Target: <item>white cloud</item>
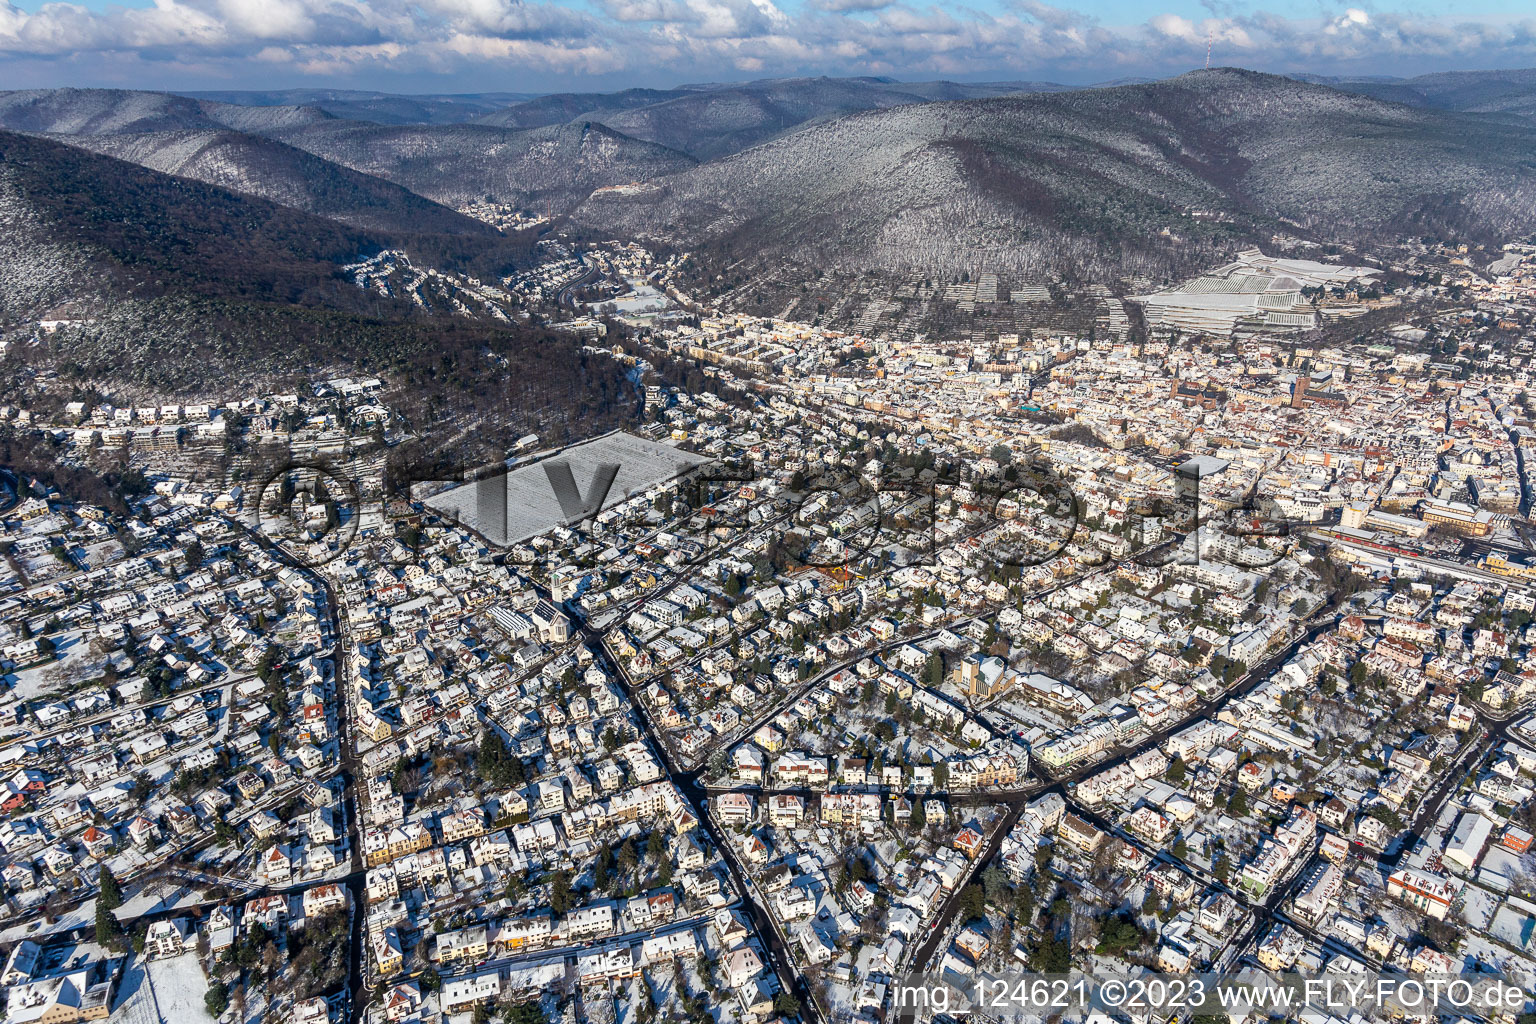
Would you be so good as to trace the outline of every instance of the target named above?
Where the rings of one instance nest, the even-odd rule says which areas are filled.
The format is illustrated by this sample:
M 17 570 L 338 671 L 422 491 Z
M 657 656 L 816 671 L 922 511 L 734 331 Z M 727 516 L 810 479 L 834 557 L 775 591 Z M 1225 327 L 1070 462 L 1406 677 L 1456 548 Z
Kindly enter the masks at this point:
M 1354 8 L 1349 8 L 1341 15 L 1331 20 L 1325 27 L 1325 32 L 1332 34 L 1357 30 L 1368 27 L 1370 23 L 1370 18 L 1366 11 Z
M 1167 38 L 1187 42 L 1204 41 L 1204 34 L 1197 32 L 1194 22 L 1183 17 L 1169 13 L 1155 15 L 1147 24 L 1155 33 Z
M 1352 8 L 1322 16 L 1300 17 L 1284 6 L 1235 16 L 1224 0 L 1206 0 L 1211 17 L 1198 19 L 1155 9 L 1139 24 L 1111 25 L 1041 0 L 1006 0 L 1003 9 L 991 13 L 949 0 L 801 0 L 788 8 L 775 0 L 592 0 L 588 9 L 542 0 L 159 0 L 147 8 L 110 7 L 102 12 L 55 0 L 29 11 L 0 0 L 0 88 L 28 84 L 10 79 L 5 68 L 55 66 L 70 77 L 116 75 L 119 84 L 156 85 L 143 71 L 176 62 L 209 74 L 271 81 L 273 75 L 325 78 L 411 74 L 517 74 L 525 82 L 598 75 L 716 79 L 726 72 L 760 75 L 808 73 L 1060 77 L 1079 81 L 1182 70 L 1202 64 L 1209 39 L 1218 62 L 1255 64 L 1279 70 L 1376 66 L 1395 71 L 1406 57 L 1452 64 L 1475 56 L 1481 63 L 1520 66 L 1536 58 L 1536 19 L 1458 21 Z

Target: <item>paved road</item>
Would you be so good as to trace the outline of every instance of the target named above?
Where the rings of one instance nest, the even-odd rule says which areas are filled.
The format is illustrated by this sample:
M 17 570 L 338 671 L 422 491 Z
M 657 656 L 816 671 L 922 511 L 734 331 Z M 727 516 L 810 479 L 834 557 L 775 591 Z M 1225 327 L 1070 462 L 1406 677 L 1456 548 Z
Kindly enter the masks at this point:
M 708 794 L 699 783 L 700 771 L 683 772 L 675 765 L 669 745 L 658 735 L 622 667 L 611 659 L 599 633 L 577 615 L 575 621 L 586 642 L 607 671 L 620 685 L 636 709 L 637 717 L 651 744 L 662 758 L 671 779 L 698 812 L 701 825 L 709 835 L 727 867 L 745 908 L 765 946 L 769 960 L 782 988 L 794 994 L 800 1004 L 802 1018 L 808 1022 L 820 1021 L 821 1014 L 809 988 L 794 967 L 793 958 L 785 946 L 767 911 L 757 901 L 755 892 L 740 862 L 735 843 L 715 822 L 707 802 Z
M 1066 785 L 1087 773 L 1124 760 L 1130 754 L 1080 770 L 1044 792 L 1060 792 L 1073 812 L 1108 833 L 1141 850 L 1155 861 L 1170 864 L 1207 887 L 1223 891 L 1249 905 L 1253 915 L 1248 925 L 1228 943 L 1223 957 L 1227 965 L 1266 923 L 1280 922 L 1356 960 L 1380 968 L 1380 961 L 1331 936 L 1318 931 L 1313 925 L 1286 912 L 1283 907 L 1306 876 L 1317 846 L 1304 857 L 1297 857 L 1289 874 L 1258 901 L 1252 901 L 1209 873 L 1131 835 L 1113 821 L 1074 800 Z M 1464 746 L 1432 791 L 1425 796 L 1414 819 L 1393 853 L 1378 858 L 1382 871 L 1393 871 L 1438 819 L 1447 801 L 1454 795 L 1469 765 L 1484 755 L 1503 738 L 1519 714 L 1496 720 L 1480 714 L 1482 730 Z M 1240 689 L 1245 692 L 1270 675 L 1300 645 L 1331 624 L 1332 620 L 1316 625 L 1264 663 L 1265 671 L 1250 674 L 1254 681 Z M 932 957 L 945 929 L 939 927 L 913 962 L 920 965 Z M 1139 749 L 1158 739 L 1152 736 Z M 1241 694 L 1232 691 L 1225 700 Z
M 951 893 L 941 906 L 926 936 L 911 953 L 907 962 L 913 966 L 925 964 L 932 959 L 942 943 L 947 943 L 950 924 L 958 911 L 962 894 L 976 872 L 991 861 L 997 852 L 1003 838 L 1016 826 L 1029 800 L 1025 797 L 1013 797 L 1002 816 L 989 833 L 978 856 L 973 860 L 969 871 L 955 886 Z
M 578 289 L 598 279 L 600 275 L 596 268 L 587 264 L 584 256 L 579 252 L 572 255 L 586 268 L 582 274 L 563 285 L 557 292 L 556 301 L 558 305 L 568 307 L 575 311 L 580 311 L 580 305 L 574 300 L 573 293 Z
M 960 800 L 1001 805 L 1004 813 L 993 824 L 981 852 L 937 913 L 929 931 L 913 950 L 909 963 L 921 965 L 932 959 L 947 940 L 964 888 L 995 855 L 1003 837 L 1015 826 L 1028 802 L 1047 792 L 1060 792 L 1083 818 L 1212 887 L 1228 889 L 1224 883 L 1158 849 L 1149 849 L 1108 820 L 1071 800 L 1070 787 L 1082 778 L 1123 762 L 1196 721 L 1212 719 L 1222 705 L 1249 692 L 1267 679 L 1303 644 L 1336 623 L 1338 615 L 1318 613 L 1314 623 L 1196 713 L 1154 731 L 1114 755 L 1013 791 L 969 794 Z M 602 664 L 636 706 L 641 727 L 667 767 L 671 779 L 700 812 L 700 823 L 717 847 L 741 897 L 740 904 L 754 923 L 781 986 L 797 996 L 807 1021 L 819 1020 L 821 1011 L 798 971 L 777 925 L 743 867 L 731 836 L 724 832 L 709 813 L 708 792 L 700 783 L 701 771 L 676 765 L 671 749 L 654 726 L 622 667 L 610 658 L 599 632 L 573 611 L 578 630 Z M 362 871 L 356 795 L 356 752 L 347 711 L 351 704 L 345 684 L 344 648 L 333 594 L 327 581 L 257 535 L 250 534 L 279 559 L 307 574 L 325 596 L 331 631 L 333 665 L 339 695 L 343 786 L 349 802 L 348 827 L 353 870 L 343 881 L 354 892 L 354 929 L 348 986 L 359 998 L 363 992 Z M 1422 806 L 1400 848 L 1382 864 L 1394 867 L 1434 822 L 1470 757 L 1504 736 L 1509 722 L 1487 721 L 1483 739 L 1471 745 Z M 902 645 L 934 638 L 944 628 L 961 628 L 973 617 L 876 647 L 818 673 L 753 723 L 767 719 L 835 672 Z M 1299 861 L 1296 871 L 1255 906 L 1250 935 L 1266 920 L 1293 921 L 1278 909 L 1303 876 L 1304 859 Z M 681 572 L 658 592 L 643 594 L 620 611 L 626 611 L 684 582 Z M 1114 568 L 1117 563 L 1101 566 L 1047 588 L 1051 591 Z M 540 958 L 570 955 L 571 950 L 551 950 Z M 1304 931 L 1311 931 L 1303 922 L 1294 925 Z M 186 908 L 165 915 L 186 913 Z
M 1305 630 L 1199 712 L 1162 727 L 1111 757 L 1080 766 L 1050 780 L 1015 791 L 994 793 L 978 792 L 969 799 L 980 802 L 1001 802 L 1010 809 L 1005 825 L 1011 830 L 1027 803 L 1050 792 L 1058 793 L 1074 805 L 1074 810 L 1102 830 L 1119 835 L 1138 846 L 1143 845 L 1123 833 L 1114 823 L 1072 801 L 1070 787 L 1082 779 L 1127 761 L 1143 751 L 1197 721 L 1213 719 L 1224 704 L 1249 692 L 1269 677 L 1304 643 L 1335 623 L 1336 616 L 1331 615 Z M 991 859 L 1004 831 L 991 837 L 983 854 L 973 861 L 970 870 L 956 886 L 954 895 L 942 906 L 931 934 L 916 950 L 910 962 L 918 966 L 931 959 L 948 930 L 950 920 L 959 907 L 958 893 Z M 1151 855 L 1161 855 L 1162 851 L 1146 850 Z
M 1395 871 L 1404 859 L 1412 853 L 1421 839 L 1432 829 L 1446 803 L 1455 793 L 1462 778 L 1470 764 L 1503 741 L 1515 718 L 1491 719 L 1478 710 L 1480 732 L 1466 743 L 1434 789 L 1427 793 L 1408 827 L 1391 853 L 1382 855 L 1378 860 L 1389 871 Z
M 344 1023 L 355 1018 L 365 994 L 364 967 L 366 952 L 364 925 L 366 914 L 365 877 L 360 829 L 361 806 L 356 782 L 358 762 L 354 732 L 350 718 L 352 689 L 345 684 L 345 650 L 334 591 L 322 572 L 296 559 L 282 547 L 233 517 L 225 516 L 226 521 L 273 555 L 276 559 L 303 574 L 323 596 L 331 646 L 332 680 L 338 717 L 339 778 L 342 782 L 342 799 L 352 871 L 342 881 L 351 895 L 349 960 Z

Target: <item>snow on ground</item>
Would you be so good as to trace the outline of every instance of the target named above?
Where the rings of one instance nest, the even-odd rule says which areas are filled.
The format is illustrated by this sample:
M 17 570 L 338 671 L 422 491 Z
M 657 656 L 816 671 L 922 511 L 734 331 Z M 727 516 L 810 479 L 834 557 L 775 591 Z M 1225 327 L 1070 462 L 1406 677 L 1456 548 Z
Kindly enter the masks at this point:
M 1528 978 L 1536 967 L 1536 959 L 1515 952 L 1477 935 L 1468 935 L 1464 940 L 1460 951 L 1467 963 L 1478 963 L 1509 974 L 1516 978 Z
M 187 953 L 178 957 L 147 962 L 136 959 L 127 967 L 119 987 L 119 1000 L 111 1019 L 122 1024 L 215 1024 L 203 1005 L 208 983 L 195 954 Z
M 27 666 L 12 675 L 12 695 L 19 701 L 33 700 L 53 695 L 65 689 L 71 678 L 86 678 L 101 671 L 104 659 L 93 659 L 79 629 L 54 635 L 56 657 Z
M 1481 932 L 1487 929 L 1499 905 L 1499 896 L 1475 886 L 1467 886 L 1463 891 L 1463 905 L 1460 913 L 1464 921 L 1474 929 Z
M 22 938 L 31 938 L 36 942 L 46 935 L 74 930 L 83 927 L 93 927 L 95 918 L 95 902 L 92 898 L 79 906 L 64 913 L 54 922 L 45 924 L 39 919 L 13 925 L 0 932 L 0 941 L 13 942 Z
M 1499 844 L 1495 843 L 1489 846 L 1479 863 L 1476 878 L 1481 883 L 1501 891 L 1517 888 L 1511 881 L 1527 873 L 1525 865 L 1526 858 Z
M 159 881 L 143 887 L 123 904 L 117 913 L 120 918 L 132 920 L 145 915 L 175 909 L 182 906 L 194 906 L 208 901 L 198 884 L 172 881 Z
M 1494 916 L 1488 932 L 1491 937 L 1509 946 L 1519 949 L 1527 948 L 1536 934 L 1536 917 L 1512 902 L 1500 907 Z

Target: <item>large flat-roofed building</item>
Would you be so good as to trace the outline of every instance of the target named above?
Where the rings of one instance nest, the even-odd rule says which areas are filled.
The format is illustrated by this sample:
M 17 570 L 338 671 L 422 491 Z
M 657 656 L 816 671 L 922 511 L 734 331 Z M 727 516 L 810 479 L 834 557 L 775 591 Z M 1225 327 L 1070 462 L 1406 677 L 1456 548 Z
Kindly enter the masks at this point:
M 1318 314 L 1302 289 L 1312 287 L 1330 287 L 1368 279 L 1380 274 L 1374 268 L 1337 265 L 1312 261 L 1267 257 L 1255 248 L 1241 252 L 1233 262 L 1194 279 L 1159 292 L 1127 297 L 1143 306 L 1148 327 L 1154 331 L 1176 331 L 1227 336 L 1242 326 L 1274 332 L 1310 329 L 1318 324 Z M 1335 397 L 1331 393 L 1309 394 L 1302 387 L 1303 400 L 1326 401 Z
M 1465 811 L 1458 820 L 1451 837 L 1446 844 L 1443 857 L 1466 871 L 1470 871 L 1474 868 L 1491 836 L 1493 823 L 1475 811 Z
M 1350 503 L 1341 509 L 1341 526 L 1347 530 L 1358 530 L 1366 537 L 1375 532 L 1382 532 L 1415 539 L 1424 537 L 1429 529 L 1429 524 L 1423 520 L 1375 509 L 1364 503 Z
M 1494 514 L 1485 510 L 1474 509 L 1464 503 L 1433 500 L 1427 500 L 1419 507 L 1423 522 L 1449 532 L 1469 536 L 1485 536 L 1493 530 Z
M 426 499 L 426 506 L 457 520 L 495 545 L 516 545 L 560 526 L 573 524 L 677 478 L 712 460 L 705 457 L 628 433 L 616 432 L 567 448 L 550 458 L 443 491 Z M 611 477 L 611 483 L 599 503 L 597 493 Z

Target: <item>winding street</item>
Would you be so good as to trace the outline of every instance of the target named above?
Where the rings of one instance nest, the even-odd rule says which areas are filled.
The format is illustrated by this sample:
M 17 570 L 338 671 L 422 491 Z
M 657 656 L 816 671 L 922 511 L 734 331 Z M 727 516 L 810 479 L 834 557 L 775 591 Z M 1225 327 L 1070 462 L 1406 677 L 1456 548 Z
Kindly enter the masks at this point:
M 1085 777 L 1124 762 L 1197 721 L 1213 719 L 1228 701 L 1240 698 L 1264 682 L 1303 645 L 1337 623 L 1339 616 L 1329 605 L 1314 615 L 1304 629 L 1238 680 L 1185 717 L 1166 724 L 1107 757 L 1014 789 L 949 794 L 959 804 L 984 804 L 1002 809 L 989 826 L 981 851 L 941 905 L 923 937 L 910 952 L 905 965 L 916 970 L 932 962 L 947 942 L 961 905 L 961 892 L 995 856 L 1003 838 L 1017 823 L 1028 803 L 1049 792 L 1060 793 L 1076 814 L 1163 863 L 1169 863 L 1206 886 L 1233 892 L 1226 884 L 1163 850 L 1147 846 L 1101 815 L 1072 799 L 1072 786 Z M 795 995 L 807 1024 L 831 1024 L 797 966 L 784 934 L 742 862 L 737 846 L 712 816 L 702 766 L 677 764 L 673 751 L 651 719 L 624 667 L 610 656 L 600 632 L 568 604 L 565 611 L 603 668 L 622 688 L 649 743 L 662 759 L 669 777 L 698 812 L 700 824 L 720 852 L 740 899 L 730 905 L 742 909 L 752 922 L 781 988 Z M 342 881 L 353 895 L 353 931 L 349 961 L 347 1012 L 349 1022 L 364 990 L 363 879 L 356 787 L 357 761 L 347 693 L 338 693 L 340 773 L 347 806 L 348 840 L 353 869 Z M 1380 863 L 1391 871 L 1433 824 L 1470 759 L 1504 736 L 1510 720 L 1495 720 L 1481 713 L 1482 738 L 1470 743 L 1425 800 L 1398 847 Z M 1279 909 L 1303 876 L 1307 857 L 1261 901 L 1250 903 L 1251 919 L 1227 946 L 1226 957 L 1235 956 L 1267 921 L 1281 921 L 1321 940 L 1314 930 Z M 325 597 L 336 686 L 344 690 L 345 650 L 334 595 L 322 572 L 309 568 L 241 523 L 231 521 L 279 560 L 305 574 Z M 962 617 L 953 622 L 865 650 L 817 673 L 764 713 L 753 717 L 744 735 L 837 671 L 909 643 L 931 639 L 945 628 L 960 628 L 977 616 Z M 1049 587 L 1054 590 L 1115 567 L 1107 564 Z M 570 951 L 550 951 L 542 957 L 565 956 Z M 549 600 L 548 591 L 539 586 L 539 596 Z M 682 581 L 681 573 L 665 589 Z
M 698 812 L 700 823 L 721 855 L 745 909 L 764 945 L 768 961 L 784 991 L 793 993 L 800 1004 L 802 1017 L 809 1024 L 823 1020 L 822 1013 L 803 977 L 794 968 L 794 961 L 770 915 L 758 901 L 755 889 L 742 865 L 735 845 L 714 820 L 708 802 L 708 793 L 699 782 L 704 770 L 681 771 L 674 762 L 672 753 L 664 738 L 658 735 L 623 668 L 610 657 L 599 633 L 571 609 L 567 608 L 583 637 L 608 674 L 619 683 L 635 709 L 635 714 L 651 745 L 661 756 L 670 778 Z
M 346 824 L 351 870 L 342 881 L 349 893 L 351 930 L 343 1024 L 355 1019 L 365 991 L 364 968 L 366 945 L 364 930 L 366 901 L 360 824 L 361 810 L 356 783 L 358 758 L 350 714 L 352 697 L 344 682 L 346 645 L 343 638 L 335 594 L 324 573 L 295 558 L 283 548 L 236 518 L 225 515 L 226 521 L 279 561 L 304 575 L 324 597 L 326 618 L 328 623 L 334 695 L 338 719 L 339 778 L 342 784 L 342 802 Z

